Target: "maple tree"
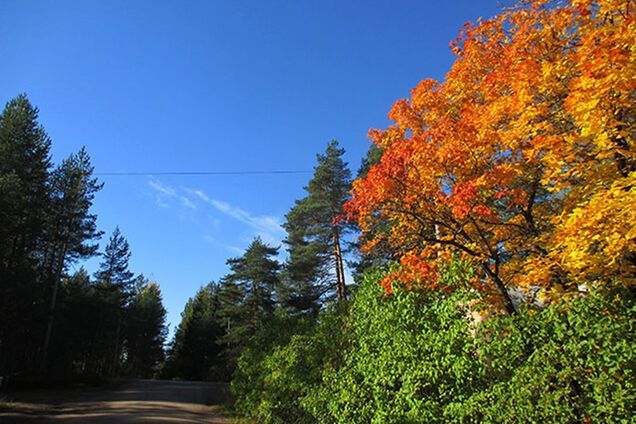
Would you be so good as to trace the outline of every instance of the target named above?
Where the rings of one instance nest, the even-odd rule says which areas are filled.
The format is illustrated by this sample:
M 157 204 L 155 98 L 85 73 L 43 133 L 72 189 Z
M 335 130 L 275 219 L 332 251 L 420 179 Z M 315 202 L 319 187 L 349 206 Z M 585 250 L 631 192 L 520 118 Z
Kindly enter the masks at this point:
M 635 246 L 636 197 L 632 189 L 636 175 L 636 158 L 634 154 L 634 105 L 636 86 L 634 5 L 624 0 L 542 1 L 524 2 L 476 25 L 468 24 L 451 46 L 457 59 L 443 82 L 427 79 L 412 90 L 410 98 L 397 101 L 388 115 L 395 123 L 384 130 L 370 130 L 370 139 L 383 150 L 381 161 L 353 184 L 353 198 L 345 206 L 349 219 L 355 220 L 362 230 L 363 248 L 369 251 L 379 242 L 388 242 L 400 256 L 401 269 L 383 279 L 383 284 L 390 292 L 393 280 L 447 289 L 436 277 L 439 264 L 455 254 L 470 260 L 478 272 L 473 286 L 490 296 L 491 300 L 511 313 L 515 310 L 508 290 L 514 288 L 552 298 L 578 289 L 577 281 L 632 282 L 636 273 Z M 390 223 L 381 234 L 374 229 L 379 221 Z

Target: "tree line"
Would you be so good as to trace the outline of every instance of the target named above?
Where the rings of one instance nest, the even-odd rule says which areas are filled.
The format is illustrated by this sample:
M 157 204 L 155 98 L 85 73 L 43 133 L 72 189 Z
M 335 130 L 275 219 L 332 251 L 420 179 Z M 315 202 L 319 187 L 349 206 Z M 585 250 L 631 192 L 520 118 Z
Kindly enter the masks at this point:
M 350 236 L 355 228 L 343 219 L 343 204 L 350 198 L 351 172 L 343 158 L 344 151 L 334 139 L 328 144 L 324 153 L 318 155 L 313 177 L 305 188 L 307 196 L 298 200 L 287 214 L 283 226 L 288 235 L 283 242 L 286 248 L 286 260 L 279 260 L 280 246 L 268 246 L 258 237 L 252 241 L 242 256 L 228 259 L 229 272 L 217 282 L 212 282 L 204 286 L 188 302 L 182 314 L 182 319 L 171 343 L 162 375 L 168 378 L 224 380 L 230 379 L 243 352 L 259 332 L 266 330 L 272 321 L 288 318 L 297 325 L 313 322 L 325 305 L 331 302 L 345 302 L 348 297 L 345 273 L 347 252 L 351 253 Z
M 321 155 L 304 199 L 298 200 L 285 218 L 287 260 L 276 262 L 277 249 L 255 239 L 243 256 L 229 260 L 230 273 L 219 282 L 204 287 L 187 305 L 164 369 L 174 376 L 184 375 L 178 364 L 188 364 L 192 377 L 230 378 L 237 411 L 260 423 L 569 422 L 629 422 L 636 412 L 635 323 L 636 311 L 635 197 L 636 163 L 634 156 L 634 19 L 630 1 L 520 2 L 495 17 L 467 25 L 452 46 L 456 61 L 443 81 L 425 80 L 412 90 L 409 98 L 397 101 L 388 116 L 395 122 L 385 130 L 371 130 L 372 146 L 354 182 L 343 166 L 327 166 L 329 154 Z M 362 236 L 352 247 L 363 251 L 354 267 L 355 280 L 339 288 L 341 250 L 338 236 L 351 231 Z
M 20 95 L 7 103 L 0 117 L 0 250 L 0 375 L 23 381 L 46 379 L 101 378 L 125 375 L 152 376 L 163 359 L 163 346 L 166 335 L 165 315 L 159 286 L 147 280 L 143 275 L 135 276 L 128 268 L 130 253 L 128 243 L 117 227 L 103 252 L 99 252 L 98 241 L 104 233 L 97 228 L 97 216 L 91 212 L 94 196 L 103 186 L 94 176 L 89 155 L 84 147 L 54 167 L 50 157 L 51 140 L 38 121 L 38 109 L 31 104 L 26 95 Z M 99 270 L 91 277 L 84 268 L 71 272 L 76 263 L 97 255 L 102 258 Z
M 521 2 L 493 18 L 467 25 L 452 47 L 457 59 L 444 81 L 425 80 L 391 109 L 391 127 L 369 132 L 373 143 L 354 180 L 343 158 L 344 150 L 333 140 L 319 156 L 304 198 L 297 200 L 285 218 L 284 260 L 279 246 L 270 246 L 256 237 L 241 256 L 227 260 L 228 272 L 221 280 L 204 285 L 186 304 L 163 365 L 153 371 L 166 378 L 231 381 L 237 412 L 262 423 L 566 422 L 628 422 L 636 413 L 636 374 L 634 320 L 636 314 L 634 160 L 634 12 L 624 0 L 561 2 Z M 129 338 L 134 324 L 162 321 L 130 318 L 135 312 L 161 311 L 158 291 L 144 281 L 135 284 L 127 270 L 127 248 L 120 234 L 113 234 L 100 271 L 91 280 L 85 272 L 68 275 L 67 264 L 95 253 L 96 227 L 88 210 L 97 185 L 85 151 L 52 173 L 47 162 L 49 140 L 37 124 L 16 131 L 10 118 L 26 98 L 18 98 L 0 123 L 0 147 L 8 159 L 0 175 L 2 225 L 2 312 L 18 325 L 1 324 L 2 361 L 18 370 L 68 351 L 52 348 L 63 339 L 55 330 L 74 327 L 86 307 L 104 302 L 100 320 L 111 335 L 96 341 L 82 324 L 66 336 L 78 343 L 77 356 L 62 362 L 82 371 L 82 363 L 105 375 L 135 367 L 133 359 L 151 353 Z M 155 293 L 141 301 L 143 291 Z M 347 282 L 348 268 L 355 279 Z

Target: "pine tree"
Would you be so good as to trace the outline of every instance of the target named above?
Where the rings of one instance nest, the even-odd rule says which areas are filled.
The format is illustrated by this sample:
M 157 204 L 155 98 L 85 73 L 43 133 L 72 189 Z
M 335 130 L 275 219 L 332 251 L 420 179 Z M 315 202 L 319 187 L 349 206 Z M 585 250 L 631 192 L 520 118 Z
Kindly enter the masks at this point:
M 43 276 L 50 290 L 49 301 L 49 314 L 47 322 L 41 366 L 44 371 L 47 366 L 47 356 L 55 313 L 58 288 L 65 268 L 70 264 L 78 260 L 94 256 L 98 248 L 98 244 L 94 242 L 101 237 L 102 232 L 97 230 L 96 222 L 97 216 L 90 213 L 95 194 L 102 188 L 103 184 L 98 183 L 97 179 L 92 176 L 94 169 L 91 164 L 89 154 L 82 148 L 78 153 L 72 155 L 61 163 L 53 172 L 50 179 L 51 194 L 50 209 L 47 216 L 46 227 L 46 243 L 43 254 Z
M 189 299 L 181 315 L 182 319 L 175 333 L 162 374 L 167 378 L 178 378 L 190 380 L 205 380 L 213 377 L 218 366 L 220 348 L 219 339 L 222 333 L 217 314 L 218 303 L 217 294 L 217 285 L 212 282 L 200 289 L 194 297 Z
M 149 283 L 143 276 L 138 276 L 137 281 L 137 286 L 134 291 L 134 295 L 127 310 L 125 330 L 126 371 L 129 376 L 148 378 L 153 377 L 159 365 L 164 359 L 164 351 L 163 347 L 167 332 L 165 323 L 166 317 L 166 311 L 163 305 L 161 291 L 157 283 Z
M 38 109 L 31 105 L 26 95 L 21 95 L 7 103 L 0 117 L 0 375 L 23 369 L 33 363 L 41 345 L 45 319 L 46 294 L 38 282 L 42 243 L 45 236 L 44 225 L 49 207 L 49 199 L 50 139 L 38 121 Z
M 239 356 L 259 327 L 272 316 L 274 309 L 274 303 L 273 292 L 279 281 L 279 273 L 281 266 L 275 258 L 279 250 L 264 243 L 258 236 L 248 247 L 243 256 L 227 260 L 231 272 L 224 277 L 219 288 L 219 318 L 225 327 L 225 333 L 222 339 L 224 347 L 224 355 L 229 371 L 233 369 Z
M 107 306 L 102 317 L 102 330 L 106 339 L 113 346 L 110 350 L 109 358 L 105 359 L 105 372 L 109 374 L 114 375 L 118 373 L 121 365 L 121 344 L 124 315 L 124 311 L 131 298 L 134 283 L 133 274 L 127 266 L 131 255 L 128 242 L 121 233 L 118 227 L 116 227 L 102 255 L 103 259 L 98 270 L 95 274 L 96 283 Z M 109 348 L 104 350 L 108 352 Z
M 35 258 L 33 254 L 44 237 L 44 225 L 49 204 L 49 189 L 50 149 L 51 141 L 44 129 L 38 122 L 38 109 L 31 105 L 26 95 L 22 94 L 7 103 L 0 117 L 0 182 L 0 271 L 5 272 L 18 266 L 23 260 L 31 261 Z
M 129 261 L 131 254 L 128 242 L 121 233 L 119 227 L 116 227 L 102 255 L 103 259 L 100 265 L 99 271 L 96 272 L 94 277 L 100 283 L 106 286 L 112 286 L 116 288 L 121 292 L 122 296 L 130 296 L 133 288 L 134 279 L 133 278 L 134 274 L 129 269 Z
M 333 140 L 328 145 L 324 154 L 317 155 L 318 164 L 314 169 L 314 175 L 305 189 L 307 193 L 306 197 L 297 201 L 286 217 L 284 227 L 288 234 L 284 242 L 287 246 L 289 257 L 285 266 L 284 277 L 277 294 L 280 302 L 287 307 L 300 312 L 317 312 L 320 299 L 325 293 L 335 290 L 338 301 L 345 301 L 347 296 L 342 247 L 342 238 L 351 228 L 340 219 L 343 214 L 342 206 L 349 197 L 351 186 L 351 173 L 343 159 L 344 150 L 339 147 L 337 141 Z

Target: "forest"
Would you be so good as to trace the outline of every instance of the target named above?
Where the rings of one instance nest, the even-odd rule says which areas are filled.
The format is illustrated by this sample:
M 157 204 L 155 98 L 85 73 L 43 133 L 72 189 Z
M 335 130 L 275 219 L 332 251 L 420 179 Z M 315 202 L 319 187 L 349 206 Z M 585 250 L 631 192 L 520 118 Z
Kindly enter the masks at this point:
M 101 253 L 97 251 L 100 232 L 90 208 L 102 185 L 95 177 L 88 153 L 83 149 L 54 167 L 49 157 L 51 141 L 38 121 L 38 111 L 23 94 L 8 102 L 0 119 L 0 373 L 18 379 L 105 379 L 121 376 L 230 382 L 237 414 L 262 423 L 581 422 L 628 423 L 636 413 L 636 250 L 635 137 L 636 71 L 634 5 L 628 0 L 523 1 L 491 18 L 467 24 L 450 46 L 456 60 L 442 81 L 425 79 L 389 110 L 390 127 L 369 130 L 371 146 L 355 173 L 343 159 L 345 151 L 334 139 L 317 156 L 312 178 L 285 217 L 283 246 L 271 246 L 257 236 L 240 256 L 227 259 L 227 275 L 202 286 L 186 303 L 173 338 L 168 343 L 160 285 L 128 270 L 131 247 L 117 228 Z M 84 259 L 100 254 L 101 266 L 91 277 L 84 268 L 71 272 Z
M 165 325 L 165 312 L 159 286 L 142 275 L 135 276 L 127 267 L 131 253 L 127 240 L 117 228 L 112 234 L 103 252 L 98 253 L 98 240 L 104 235 L 97 227 L 97 216 L 91 213 L 92 201 L 103 185 L 93 175 L 93 168 L 87 151 L 82 149 L 55 166 L 50 162 L 51 141 L 43 127 L 38 122 L 38 109 L 31 104 L 25 95 L 20 95 L 7 103 L 0 117 L 0 280 L 0 374 L 16 384 L 53 383 L 77 379 L 93 382 L 122 375 L 152 378 L 164 357 Z M 100 268 L 92 276 L 82 267 L 71 273 L 78 261 L 97 255 L 101 256 Z

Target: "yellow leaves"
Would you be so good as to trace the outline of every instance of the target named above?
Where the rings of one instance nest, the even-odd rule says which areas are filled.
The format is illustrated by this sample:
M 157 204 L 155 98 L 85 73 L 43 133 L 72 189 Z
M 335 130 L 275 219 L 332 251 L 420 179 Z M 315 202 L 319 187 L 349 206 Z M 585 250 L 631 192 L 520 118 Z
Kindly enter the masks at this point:
M 552 239 L 555 246 L 551 255 L 574 279 L 606 278 L 617 277 L 632 279 L 636 269 L 626 256 L 636 250 L 636 192 L 632 189 L 636 183 L 636 173 L 633 172 L 629 177 L 617 180 L 607 189 L 599 188 L 588 201 L 583 201 L 569 213 L 562 215 L 558 221 Z
M 411 91 L 411 98 L 396 101 L 389 115 L 396 123 L 385 130 L 372 130 L 369 137 L 385 151 L 380 164 L 374 166 L 364 179 L 355 182 L 348 216 L 357 220 L 364 233 L 372 232 L 376 222 L 391 222 L 388 232 L 381 234 L 399 253 L 409 257 L 407 266 L 424 271 L 412 251 L 413 245 L 449 249 L 471 257 L 478 263 L 499 263 L 498 272 L 505 284 L 531 292 L 540 288 L 559 296 L 568 291 L 576 279 L 633 278 L 634 268 L 627 255 L 636 250 L 634 225 L 636 206 L 634 173 L 626 174 L 636 167 L 635 126 L 636 66 L 634 17 L 620 12 L 625 3 L 617 0 L 597 1 L 570 1 L 555 6 L 553 2 L 526 2 L 494 18 L 464 29 L 456 45 L 462 53 L 442 83 L 427 78 Z M 367 238 L 367 247 L 377 243 L 378 237 Z M 418 258 L 434 262 L 436 257 Z

